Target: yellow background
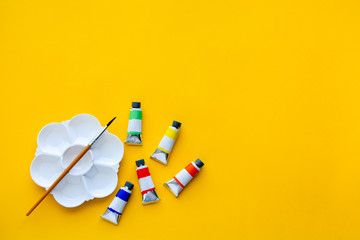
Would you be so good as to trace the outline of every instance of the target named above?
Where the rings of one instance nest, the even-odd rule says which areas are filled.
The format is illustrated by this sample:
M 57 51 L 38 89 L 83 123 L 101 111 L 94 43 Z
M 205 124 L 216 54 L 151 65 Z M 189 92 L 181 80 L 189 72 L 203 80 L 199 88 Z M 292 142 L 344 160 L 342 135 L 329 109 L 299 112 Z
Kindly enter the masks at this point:
M 0 5 L 0 46 L 1 162 L 1 202 L 0 239 L 275 239 L 360 239 L 360 80 L 360 8 L 359 1 L 235 1 L 25 1 L 1 0 Z M 31 180 L 29 169 L 35 153 L 37 134 L 44 125 L 69 119 L 80 113 L 93 114 L 104 124 L 114 116 L 118 117 L 109 131 L 125 141 L 131 101 L 142 101 L 144 147 L 125 147 L 125 155 L 120 165 L 118 189 L 128 179 L 136 184 L 119 226 L 114 226 L 99 218 L 116 194 L 87 202 L 78 208 L 68 209 L 61 206 L 50 196 L 27 218 L 26 212 L 45 191 Z M 201 172 L 176 200 L 161 184 L 198 156 L 206 163 Z M 162 202 L 142 207 L 134 162 L 145 157 Z M 168 166 L 163 166 L 149 159 L 172 120 L 179 120 L 183 125 Z

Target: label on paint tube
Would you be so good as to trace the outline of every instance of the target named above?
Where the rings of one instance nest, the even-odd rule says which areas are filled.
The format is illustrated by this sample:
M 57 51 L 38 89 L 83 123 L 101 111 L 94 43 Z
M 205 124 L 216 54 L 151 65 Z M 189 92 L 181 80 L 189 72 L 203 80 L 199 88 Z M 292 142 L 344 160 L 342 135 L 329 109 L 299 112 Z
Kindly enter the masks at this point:
M 150 157 L 151 158 L 167 166 L 167 162 L 176 140 L 180 131 L 176 128 L 172 126 L 170 126 L 167 130 L 165 134 L 160 143 L 155 151 Z
M 132 108 L 130 111 L 129 121 L 127 134 L 127 138 L 125 142 L 126 143 L 130 145 L 142 145 L 142 109 L 138 108 Z
M 200 168 L 196 163 L 192 162 L 188 165 L 177 174 L 169 181 L 163 184 L 177 197 L 178 197 L 180 193 L 186 186 L 197 174 L 200 170 L 201 164 Z
M 129 187 L 121 187 L 114 199 L 111 203 L 107 210 L 105 212 L 101 217 L 106 220 L 117 225 L 119 223 L 119 219 L 125 207 L 132 192 L 132 191 L 127 188 Z
M 136 169 L 137 174 L 141 191 L 143 198 L 142 204 L 147 204 L 160 200 L 160 199 L 156 193 L 154 185 L 147 165 L 142 165 Z

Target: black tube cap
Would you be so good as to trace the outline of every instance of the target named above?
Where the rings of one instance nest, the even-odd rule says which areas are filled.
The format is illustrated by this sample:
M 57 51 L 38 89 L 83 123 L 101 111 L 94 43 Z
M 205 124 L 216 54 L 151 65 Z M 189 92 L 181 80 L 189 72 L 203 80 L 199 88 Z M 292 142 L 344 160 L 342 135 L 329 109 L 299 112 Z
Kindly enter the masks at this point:
M 144 159 L 140 159 L 142 160 L 137 160 L 136 162 L 136 166 L 139 167 L 142 165 L 145 165 L 145 163 Z
M 130 182 L 126 181 L 125 185 L 123 186 L 126 187 L 130 190 L 132 190 L 134 186 L 135 185 Z
M 135 108 L 140 108 L 141 106 L 141 102 L 132 102 L 132 107 Z
M 178 129 L 179 128 L 181 127 L 181 123 L 176 121 L 173 121 L 172 126 Z
M 196 165 L 200 168 L 205 164 L 199 159 L 198 158 L 195 162 Z

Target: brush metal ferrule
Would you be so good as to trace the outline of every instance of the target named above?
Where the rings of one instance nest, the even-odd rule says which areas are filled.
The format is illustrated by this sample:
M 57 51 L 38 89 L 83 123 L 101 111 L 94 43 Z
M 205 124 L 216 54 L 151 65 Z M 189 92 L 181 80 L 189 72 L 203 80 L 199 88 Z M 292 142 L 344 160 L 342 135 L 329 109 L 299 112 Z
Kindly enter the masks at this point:
M 90 141 L 89 145 L 92 146 L 100 137 L 106 130 L 108 127 L 109 126 L 105 126 L 100 133 L 96 136 L 94 138 L 92 141 Z

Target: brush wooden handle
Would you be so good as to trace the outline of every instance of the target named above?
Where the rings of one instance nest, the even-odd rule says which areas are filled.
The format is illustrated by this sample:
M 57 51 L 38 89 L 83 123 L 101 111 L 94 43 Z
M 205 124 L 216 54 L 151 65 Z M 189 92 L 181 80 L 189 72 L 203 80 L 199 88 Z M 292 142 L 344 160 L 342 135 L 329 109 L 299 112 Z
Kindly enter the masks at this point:
M 55 181 L 47 190 L 44 194 L 33 206 L 27 213 L 26 216 L 29 216 L 32 212 L 45 198 L 56 186 L 76 164 L 87 152 L 90 148 L 92 146 L 88 145 L 77 155 L 77 156 L 71 163 L 63 172 Z

